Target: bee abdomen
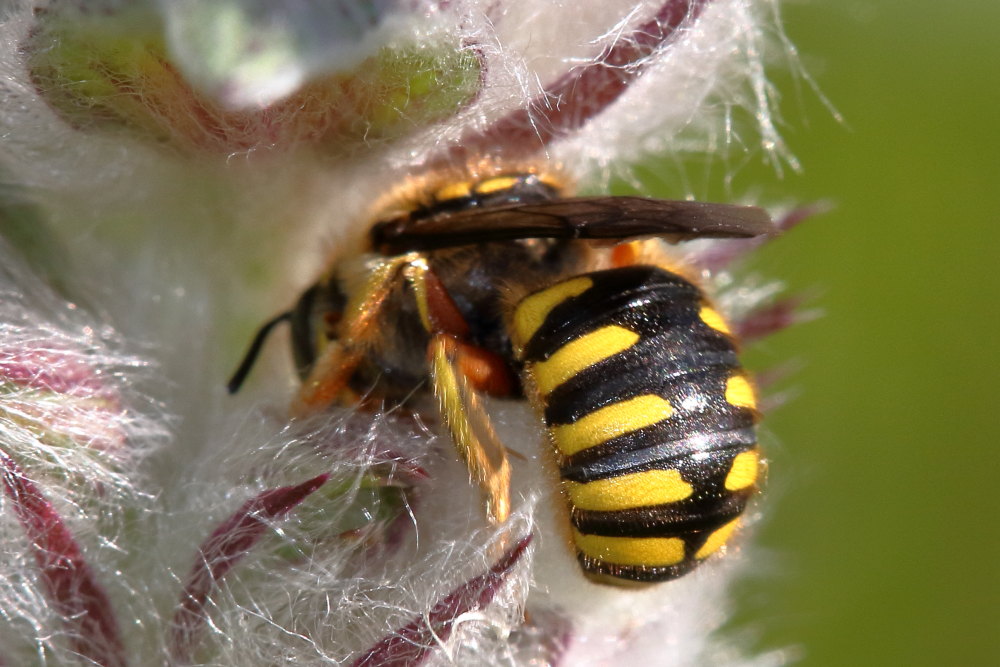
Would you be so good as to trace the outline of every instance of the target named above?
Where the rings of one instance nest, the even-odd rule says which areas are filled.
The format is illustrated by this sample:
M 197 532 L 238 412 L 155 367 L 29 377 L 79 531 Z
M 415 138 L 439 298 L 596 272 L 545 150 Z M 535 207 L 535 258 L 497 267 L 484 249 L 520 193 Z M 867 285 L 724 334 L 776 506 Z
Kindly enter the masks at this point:
M 512 333 L 530 385 L 558 457 L 564 492 L 569 502 L 575 544 L 582 567 L 591 577 L 621 582 L 651 582 L 677 578 L 719 549 L 735 528 L 756 483 L 759 461 L 754 430 L 757 414 L 753 389 L 738 361 L 734 342 L 724 323 L 696 286 L 674 274 L 651 266 L 633 266 L 576 276 L 529 295 L 518 303 L 514 313 Z

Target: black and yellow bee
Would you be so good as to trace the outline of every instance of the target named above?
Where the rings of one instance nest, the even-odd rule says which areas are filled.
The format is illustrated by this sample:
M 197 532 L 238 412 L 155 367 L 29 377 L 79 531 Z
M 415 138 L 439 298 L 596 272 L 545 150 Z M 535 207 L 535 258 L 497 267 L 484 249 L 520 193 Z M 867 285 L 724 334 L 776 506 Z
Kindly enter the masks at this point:
M 661 242 L 713 237 L 753 237 L 774 231 L 768 215 L 760 208 L 633 197 L 565 197 L 557 181 L 540 174 L 520 173 L 447 183 L 370 228 L 368 254 L 335 265 L 290 309 L 263 326 L 229 388 L 239 388 L 268 332 L 279 322 L 290 321 L 294 356 L 304 382 L 293 411 L 303 413 L 364 394 L 387 402 L 403 401 L 427 379 L 457 450 L 484 491 L 491 520 L 502 523 L 510 513 L 510 472 L 505 449 L 495 433 L 479 396 L 526 397 L 543 423 L 557 459 L 579 562 L 590 579 L 619 584 L 665 581 L 683 575 L 721 547 L 734 530 L 755 486 L 760 463 L 755 435 L 758 413 L 751 381 L 737 360 L 737 343 L 729 327 L 698 286 L 667 258 Z

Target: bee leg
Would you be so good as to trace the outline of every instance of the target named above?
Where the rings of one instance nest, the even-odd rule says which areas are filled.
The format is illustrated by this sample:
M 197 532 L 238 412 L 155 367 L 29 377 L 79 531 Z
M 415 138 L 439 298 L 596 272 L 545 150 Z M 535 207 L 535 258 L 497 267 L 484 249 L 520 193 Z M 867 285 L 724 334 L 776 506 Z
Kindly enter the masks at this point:
M 456 339 L 455 361 L 458 371 L 476 391 L 492 396 L 503 397 L 513 395 L 515 383 L 513 376 L 503 357 L 487 349 Z
M 378 333 L 374 324 L 403 267 L 419 258 L 415 252 L 386 259 L 371 272 L 365 285 L 355 293 L 346 306 L 337 340 L 332 342 L 320 353 L 293 404 L 291 410 L 293 416 L 303 416 L 319 410 L 338 400 L 355 370 L 364 358 L 367 345 Z
M 611 253 L 611 260 L 612 266 L 618 268 L 637 264 L 642 254 L 641 246 L 641 242 L 631 241 L 627 241 L 614 246 Z
M 509 488 L 510 482 L 510 466 L 505 449 L 498 437 L 476 391 L 472 388 L 460 369 L 458 359 L 459 343 L 449 334 L 434 334 L 428 347 L 433 390 L 438 402 L 440 412 L 451 433 L 453 444 L 468 468 L 471 476 L 486 495 L 487 513 L 493 523 L 502 523 L 508 518 L 510 510 Z
M 515 384 L 514 376 L 501 355 L 467 341 L 470 329 L 463 316 L 440 280 L 424 261 L 418 261 L 406 267 L 405 273 L 413 289 L 421 319 L 426 330 L 432 334 L 449 334 L 456 346 L 453 355 L 458 371 L 475 390 L 493 396 L 509 396 L 514 392 Z
M 505 449 L 497 436 L 477 390 L 510 393 L 513 381 L 508 377 L 504 385 L 503 374 L 509 375 L 503 360 L 491 353 L 461 340 L 469 333 L 469 327 L 444 287 L 422 257 L 407 265 L 404 272 L 413 290 L 423 324 L 431 336 L 427 353 L 431 369 L 431 384 L 442 416 L 448 427 L 455 447 L 470 473 L 485 494 L 487 513 L 493 523 L 503 523 L 510 514 L 510 466 Z
M 303 417 L 318 411 L 338 400 L 344 390 L 351 375 L 363 358 L 362 350 L 345 348 L 342 344 L 334 342 L 327 346 L 318 357 L 291 406 L 291 414 L 295 417 Z
M 670 253 L 664 243 L 658 239 L 647 239 L 619 243 L 613 247 L 610 254 L 611 267 L 618 268 L 637 265 L 648 265 L 657 267 L 678 275 L 697 286 L 702 283 L 697 272 L 689 266 L 678 261 L 676 256 Z

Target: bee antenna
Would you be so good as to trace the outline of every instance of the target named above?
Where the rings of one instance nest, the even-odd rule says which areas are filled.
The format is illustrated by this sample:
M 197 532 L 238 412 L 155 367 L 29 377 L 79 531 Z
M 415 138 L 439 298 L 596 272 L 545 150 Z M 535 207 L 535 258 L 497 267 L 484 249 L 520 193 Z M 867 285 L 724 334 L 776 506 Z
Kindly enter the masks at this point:
M 241 387 L 253 366 L 260 352 L 267 337 L 278 324 L 291 319 L 293 313 L 289 311 L 280 314 L 262 325 L 256 334 L 242 360 L 226 386 L 229 394 L 235 394 Z

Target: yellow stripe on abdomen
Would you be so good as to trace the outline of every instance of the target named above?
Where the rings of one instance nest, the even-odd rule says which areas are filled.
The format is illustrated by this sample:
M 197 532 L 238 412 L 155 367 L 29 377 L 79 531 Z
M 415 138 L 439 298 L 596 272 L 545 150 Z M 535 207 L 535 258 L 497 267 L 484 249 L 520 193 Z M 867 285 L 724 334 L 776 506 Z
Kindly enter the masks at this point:
M 737 455 L 734 459 L 724 484 L 725 488 L 730 491 L 737 491 L 752 486 L 756 481 L 760 464 L 759 456 L 757 450 L 750 450 Z
M 553 426 L 549 429 L 556 445 L 563 455 L 569 456 L 617 437 L 666 420 L 674 413 L 669 402 L 660 396 L 649 394 L 613 404 L 595 411 L 570 424 Z
M 593 282 L 591 278 L 583 276 L 562 282 L 528 296 L 519 303 L 514 313 L 513 322 L 514 344 L 521 348 L 528 343 L 553 309 L 565 300 L 579 295 L 593 286 Z
M 579 551 L 588 557 L 605 563 L 628 566 L 664 567 L 674 565 L 684 561 L 684 539 L 672 537 L 668 538 L 658 537 L 647 538 L 617 537 L 583 534 L 574 529 L 574 541 Z
M 605 359 L 631 348 L 640 338 L 639 334 L 619 326 L 612 325 L 601 328 L 580 337 L 561 347 L 545 361 L 535 363 L 530 367 L 530 371 L 542 396 L 546 396 L 563 383 L 587 368 Z
M 719 313 L 714 309 L 707 305 L 702 305 L 699 312 L 699 318 L 708 326 L 728 336 L 732 336 L 732 331 Z
M 756 399 L 754 390 L 747 377 L 741 374 L 737 374 L 730 377 L 727 381 L 725 392 L 725 398 L 728 403 L 734 406 L 756 409 Z
M 739 523 L 739 518 L 722 526 L 711 534 L 703 545 L 695 554 L 695 559 L 704 559 L 721 548 L 727 541 L 736 528 Z
M 616 511 L 676 502 L 686 499 L 693 493 L 693 487 L 681 477 L 680 471 L 674 469 L 664 470 L 655 469 L 642 472 L 626 474 L 615 477 L 584 483 L 565 481 L 564 485 L 571 503 L 576 509 L 599 511 Z

